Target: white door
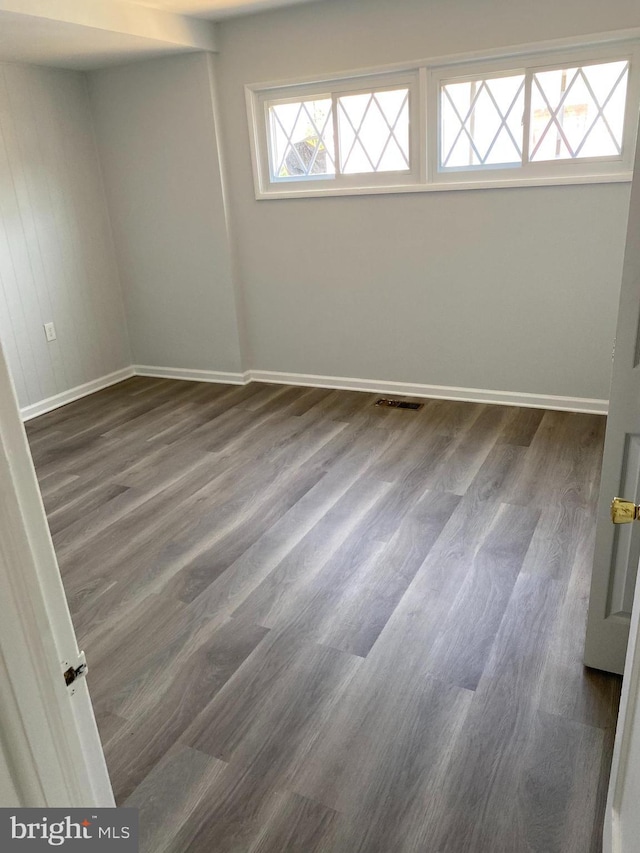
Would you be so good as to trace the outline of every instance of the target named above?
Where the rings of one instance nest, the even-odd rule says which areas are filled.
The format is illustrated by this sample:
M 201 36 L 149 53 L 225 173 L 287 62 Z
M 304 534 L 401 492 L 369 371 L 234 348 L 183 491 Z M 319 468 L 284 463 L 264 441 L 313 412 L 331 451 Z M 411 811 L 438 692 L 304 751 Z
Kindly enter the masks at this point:
M 640 503 L 640 142 L 639 138 L 632 187 L 622 285 L 620 299 L 609 413 L 607 425 L 598 511 L 595 551 L 584 660 L 587 666 L 618 673 L 623 671 L 636 578 L 640 556 L 640 524 L 612 525 L 609 512 L 610 502 L 616 495 Z
M 620 709 L 617 727 L 604 830 L 603 853 L 637 853 L 640 847 L 640 741 L 640 585 L 638 585 L 633 606 Z
M 0 677 L 0 790 L 2 806 L 63 807 L 107 807 L 115 805 L 85 678 L 79 677 L 68 686 L 63 673 L 79 668 L 81 661 L 37 482 L 4 353 L 0 345 Z

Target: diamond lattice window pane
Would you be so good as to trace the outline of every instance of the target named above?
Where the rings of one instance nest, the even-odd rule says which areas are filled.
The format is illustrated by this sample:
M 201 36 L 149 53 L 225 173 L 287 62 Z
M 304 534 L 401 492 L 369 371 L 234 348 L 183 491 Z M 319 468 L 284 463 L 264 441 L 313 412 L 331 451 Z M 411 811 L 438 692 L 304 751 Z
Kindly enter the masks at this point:
M 441 86 L 441 147 L 440 168 L 452 168 L 520 164 L 522 159 L 522 118 L 524 106 L 524 75 L 518 74 L 493 78 L 447 83 Z
M 621 155 L 628 74 L 628 61 L 614 62 L 537 72 L 533 74 L 531 96 L 530 133 L 530 161 L 540 161 L 588 157 L 617 156 Z
M 318 99 L 270 105 L 269 110 L 272 143 L 271 148 L 271 169 L 272 179 L 301 178 L 315 175 L 335 176 L 332 106 L 331 98 Z
M 338 97 L 338 133 L 341 171 L 346 174 L 397 171 L 405 171 L 410 168 L 409 151 L 409 90 L 404 88 Z

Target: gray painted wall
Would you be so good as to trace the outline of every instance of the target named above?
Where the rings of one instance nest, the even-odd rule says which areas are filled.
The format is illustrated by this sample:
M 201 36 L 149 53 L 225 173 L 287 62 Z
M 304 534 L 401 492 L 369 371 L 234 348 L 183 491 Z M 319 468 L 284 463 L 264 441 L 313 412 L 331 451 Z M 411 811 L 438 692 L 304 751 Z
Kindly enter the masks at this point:
M 21 406 L 27 406 L 128 366 L 131 361 L 122 300 L 94 138 L 84 75 L 80 73 L 0 63 L 0 332 Z M 58 340 L 47 344 L 42 323 L 54 321 Z
M 160 59 L 89 73 L 89 88 L 115 239 L 135 363 L 148 366 L 236 372 L 242 369 L 235 296 L 233 287 L 213 107 L 213 90 L 209 56 L 201 54 Z
M 243 84 L 292 79 L 317 74 L 640 25 L 640 5 L 629 0 L 615 0 L 605 6 L 595 0 L 532 3 L 528 0 L 394 0 L 326 0 L 320 3 L 225 22 L 220 25 L 219 92 L 236 241 L 254 369 L 607 399 L 629 196 L 628 184 L 464 191 L 408 195 L 256 201 L 253 190 Z

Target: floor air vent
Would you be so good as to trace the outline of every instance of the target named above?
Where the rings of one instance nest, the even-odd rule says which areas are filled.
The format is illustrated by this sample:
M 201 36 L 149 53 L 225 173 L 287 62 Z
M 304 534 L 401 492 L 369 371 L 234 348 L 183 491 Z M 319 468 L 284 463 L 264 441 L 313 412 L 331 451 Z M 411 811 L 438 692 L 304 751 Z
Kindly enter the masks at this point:
M 394 408 L 416 410 L 420 409 L 425 404 L 382 398 L 377 401 L 375 405 Z

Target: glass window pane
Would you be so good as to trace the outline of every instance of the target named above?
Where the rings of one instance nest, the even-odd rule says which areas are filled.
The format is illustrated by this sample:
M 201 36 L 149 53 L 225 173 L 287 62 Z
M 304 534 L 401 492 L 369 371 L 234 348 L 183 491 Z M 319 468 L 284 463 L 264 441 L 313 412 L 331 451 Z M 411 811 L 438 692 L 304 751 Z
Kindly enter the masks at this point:
M 409 88 L 396 89 L 342 96 L 338 98 L 338 134 L 341 171 L 346 174 L 397 171 L 407 171 L 410 167 L 409 144 Z
M 513 74 L 507 76 L 485 79 L 480 78 L 467 81 L 442 84 L 440 94 L 440 168 L 489 167 L 518 164 L 522 162 L 522 120 L 524 105 L 524 74 Z
M 624 60 L 614 62 L 534 72 L 532 82 L 530 125 L 530 161 L 544 161 L 585 157 L 617 156 L 621 155 L 628 74 L 628 62 Z
M 335 176 L 332 106 L 331 97 L 271 105 L 268 108 L 271 135 L 271 179 L 303 178 L 312 175 Z

